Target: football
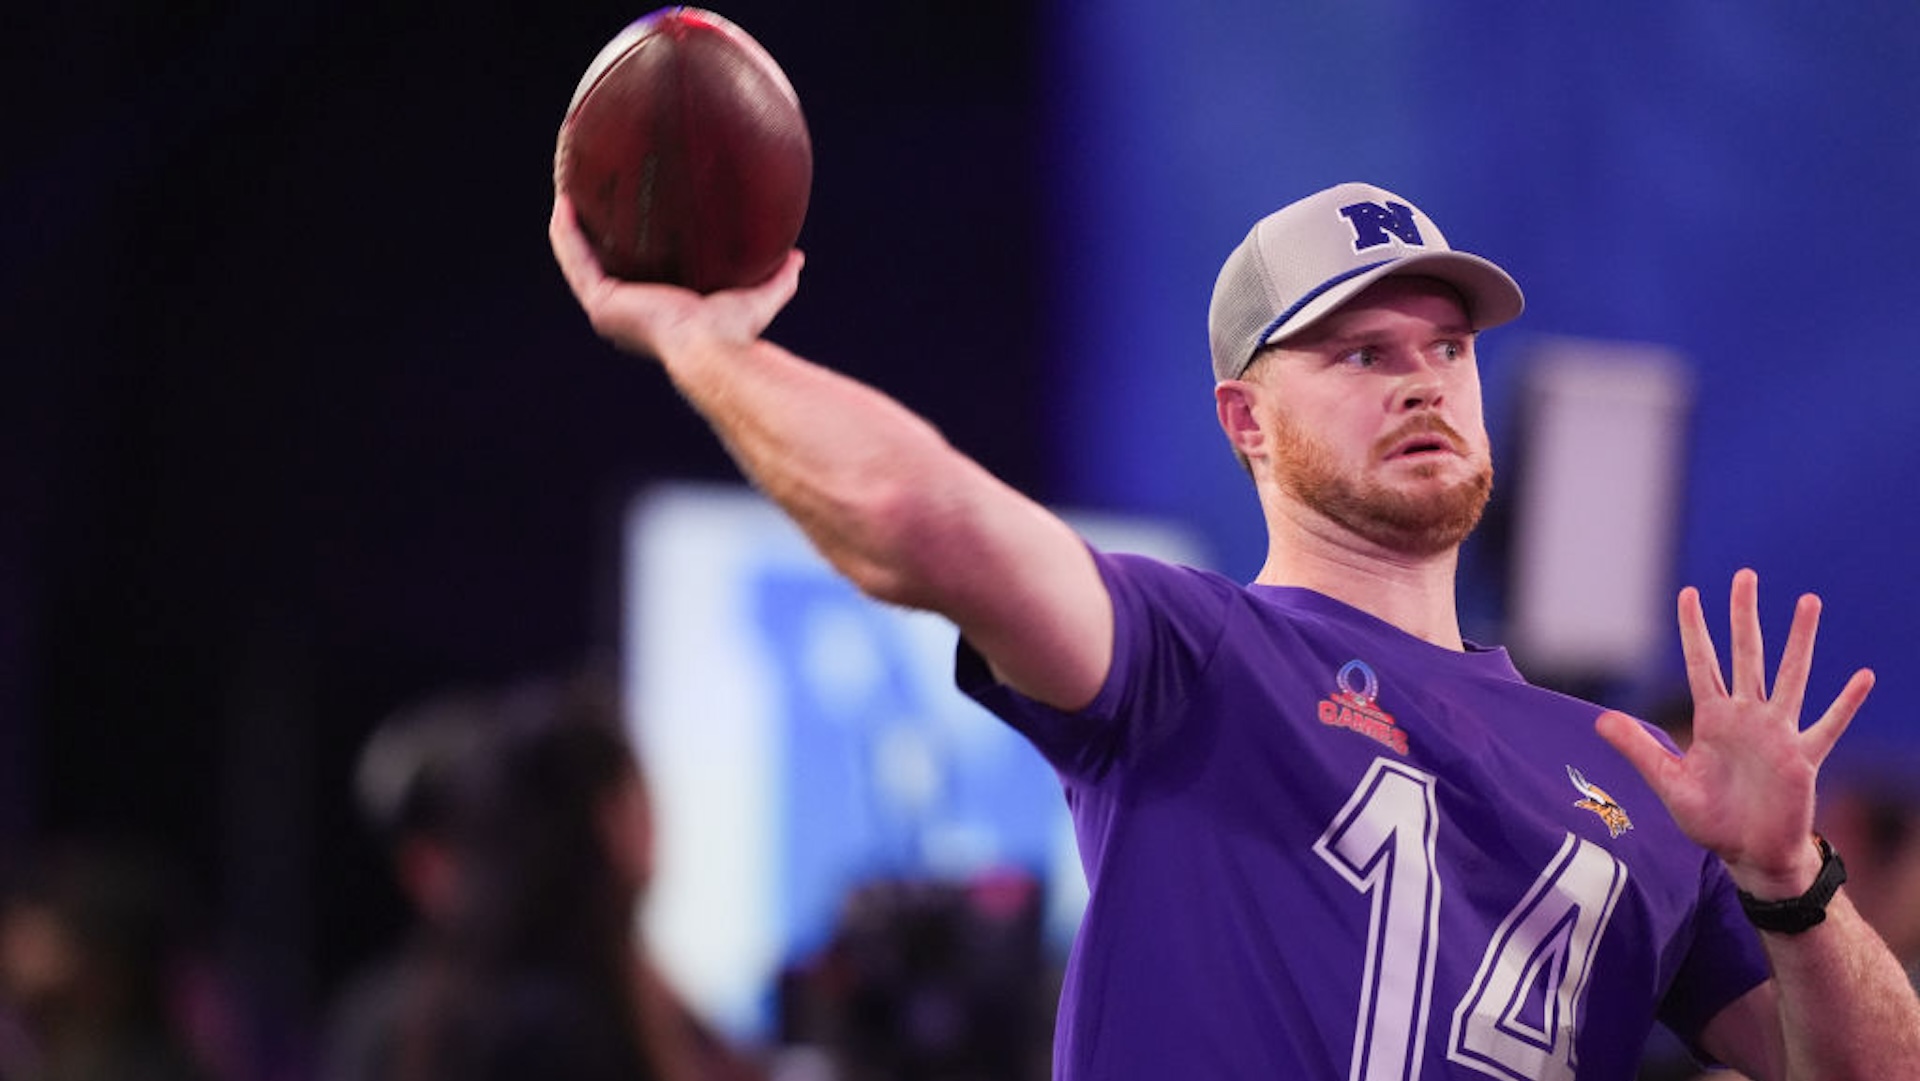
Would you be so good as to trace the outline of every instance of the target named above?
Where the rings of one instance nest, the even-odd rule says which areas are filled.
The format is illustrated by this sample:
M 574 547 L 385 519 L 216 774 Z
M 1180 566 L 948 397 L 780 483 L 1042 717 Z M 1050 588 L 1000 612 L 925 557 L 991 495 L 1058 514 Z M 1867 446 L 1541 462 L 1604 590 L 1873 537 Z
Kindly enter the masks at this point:
M 578 222 L 608 274 L 627 280 L 666 282 L 705 292 L 756 284 L 770 277 L 796 242 L 806 214 L 812 182 L 812 144 L 797 95 L 783 70 L 760 44 L 725 17 L 694 7 L 668 7 L 634 21 L 605 45 L 579 81 L 560 128 L 554 162 L 555 188 L 572 199 Z

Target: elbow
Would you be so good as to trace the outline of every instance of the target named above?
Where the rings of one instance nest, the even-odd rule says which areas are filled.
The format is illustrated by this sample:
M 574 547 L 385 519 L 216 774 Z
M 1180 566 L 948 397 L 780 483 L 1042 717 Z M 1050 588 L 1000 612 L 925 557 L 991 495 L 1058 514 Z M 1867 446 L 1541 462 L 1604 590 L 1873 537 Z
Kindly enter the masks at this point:
M 845 577 L 867 598 L 891 606 L 934 611 L 938 607 L 931 593 L 921 582 L 899 568 L 876 562 L 842 564 L 839 568 Z
M 952 554 L 966 545 L 962 533 L 968 518 L 954 496 L 908 478 L 893 478 L 867 487 L 861 497 L 861 508 L 853 518 L 861 523 L 858 537 L 836 556 L 828 554 L 838 570 L 864 595 L 885 604 L 923 610 L 942 611 L 944 588 L 953 574 Z

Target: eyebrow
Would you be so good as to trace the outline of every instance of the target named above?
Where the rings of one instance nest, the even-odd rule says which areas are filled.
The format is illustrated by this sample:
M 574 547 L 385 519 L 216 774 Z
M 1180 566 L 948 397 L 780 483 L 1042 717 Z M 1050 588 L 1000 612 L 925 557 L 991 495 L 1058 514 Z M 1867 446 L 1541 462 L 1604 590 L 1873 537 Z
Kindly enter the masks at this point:
M 1383 335 L 1381 331 L 1363 329 L 1355 332 L 1327 335 L 1323 337 L 1279 343 L 1282 347 L 1289 346 L 1300 349 L 1349 348 L 1379 340 Z M 1435 325 L 1431 336 L 1436 339 L 1473 337 L 1478 333 L 1468 322 Z

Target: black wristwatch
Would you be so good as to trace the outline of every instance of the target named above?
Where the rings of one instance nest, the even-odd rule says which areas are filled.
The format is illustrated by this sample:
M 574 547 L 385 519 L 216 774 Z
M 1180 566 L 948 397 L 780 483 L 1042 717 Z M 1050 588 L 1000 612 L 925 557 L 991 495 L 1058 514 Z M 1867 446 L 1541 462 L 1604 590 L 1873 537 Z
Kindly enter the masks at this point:
M 1845 867 L 1840 857 L 1824 837 L 1816 834 L 1814 839 L 1821 854 L 1822 861 L 1819 873 L 1807 891 L 1798 897 L 1776 901 L 1761 901 L 1743 890 L 1738 891 L 1739 900 L 1749 921 L 1760 930 L 1784 934 L 1799 934 L 1825 921 L 1829 903 L 1839 887 L 1847 878 Z

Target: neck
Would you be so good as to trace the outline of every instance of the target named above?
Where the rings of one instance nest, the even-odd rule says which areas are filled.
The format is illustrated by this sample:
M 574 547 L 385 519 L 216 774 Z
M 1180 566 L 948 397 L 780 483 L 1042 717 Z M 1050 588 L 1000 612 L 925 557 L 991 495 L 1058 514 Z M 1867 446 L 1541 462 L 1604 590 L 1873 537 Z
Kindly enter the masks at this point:
M 1418 638 L 1450 650 L 1464 650 L 1454 595 L 1459 552 L 1456 545 L 1426 556 L 1397 551 L 1354 534 L 1312 511 L 1295 505 L 1279 506 L 1267 503 L 1269 547 L 1257 584 L 1308 588 L 1381 619 Z

